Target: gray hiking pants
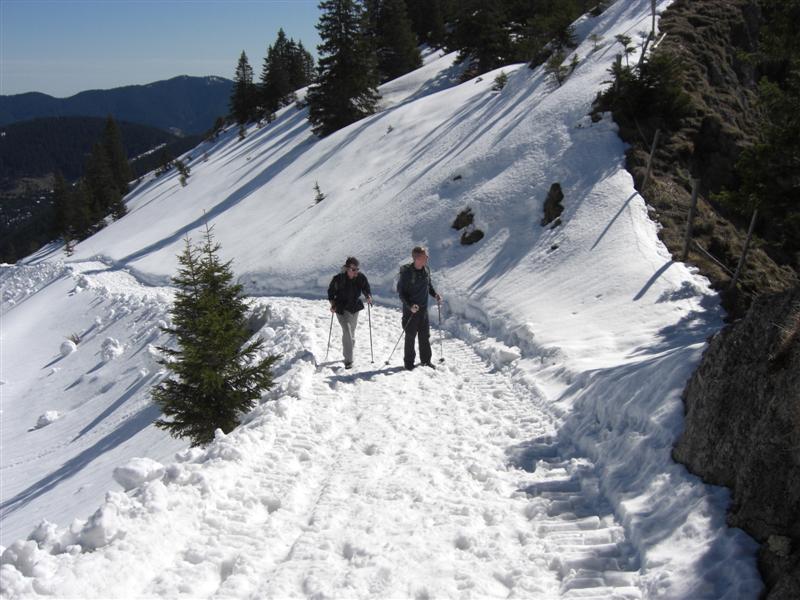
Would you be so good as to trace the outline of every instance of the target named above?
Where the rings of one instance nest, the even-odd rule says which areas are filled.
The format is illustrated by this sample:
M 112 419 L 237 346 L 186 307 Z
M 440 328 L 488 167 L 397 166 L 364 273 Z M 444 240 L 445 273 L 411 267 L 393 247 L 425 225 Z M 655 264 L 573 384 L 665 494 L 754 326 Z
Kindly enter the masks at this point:
M 354 313 L 345 311 L 341 314 L 337 313 L 337 317 L 342 329 L 342 338 L 343 354 L 345 363 L 353 363 L 353 351 L 355 340 L 355 331 L 357 326 L 358 316 L 358 312 Z

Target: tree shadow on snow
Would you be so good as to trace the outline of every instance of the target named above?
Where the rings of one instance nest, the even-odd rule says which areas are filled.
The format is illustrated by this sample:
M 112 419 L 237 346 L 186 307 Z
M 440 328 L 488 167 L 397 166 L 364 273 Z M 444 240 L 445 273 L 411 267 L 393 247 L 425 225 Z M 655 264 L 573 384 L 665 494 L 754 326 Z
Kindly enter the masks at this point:
M 160 250 L 178 241 L 191 232 L 196 230 L 237 205 L 258 190 L 287 166 L 293 163 L 314 144 L 301 144 L 273 163 L 269 165 L 258 175 L 247 183 L 236 189 L 223 200 L 211 208 L 201 216 L 176 230 L 171 234 L 115 261 L 116 268 L 120 268 L 128 264 Z
M 80 431 L 70 442 L 75 442 L 88 433 L 109 416 L 114 413 L 117 409 L 123 405 L 154 377 L 152 374 L 133 382 L 121 396 L 103 411 Z
M 65 463 L 56 470 L 31 485 L 14 496 L 0 503 L 0 518 L 4 518 L 50 491 L 60 484 L 78 473 L 95 459 L 104 455 L 127 441 L 153 423 L 162 413 L 156 405 L 149 405 L 131 417 L 127 419 L 116 429 Z

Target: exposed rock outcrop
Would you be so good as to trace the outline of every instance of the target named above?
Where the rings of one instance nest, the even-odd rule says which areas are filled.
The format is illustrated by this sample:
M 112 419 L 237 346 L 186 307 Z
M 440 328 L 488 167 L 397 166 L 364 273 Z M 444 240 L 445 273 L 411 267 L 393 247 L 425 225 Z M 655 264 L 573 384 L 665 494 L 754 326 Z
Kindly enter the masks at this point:
M 713 338 L 700 366 L 691 379 L 684 393 L 686 409 L 686 428 L 674 451 L 674 457 L 708 482 L 732 488 L 733 502 L 729 515 L 729 523 L 748 532 L 762 544 L 758 562 L 771 600 L 800 598 L 800 286 L 791 291 L 757 298 L 746 317 L 728 327 Z
M 729 516 L 731 526 L 741 527 L 761 543 L 759 563 L 769 600 L 800 600 L 800 330 L 800 292 L 796 267 L 771 250 L 770 243 L 757 239 L 749 253 L 737 294 L 726 291 L 744 244 L 748 219 L 734 214 L 715 201 L 712 194 L 738 185 L 735 166 L 742 150 L 756 140 L 758 63 L 747 59 L 758 51 L 761 16 L 757 0 L 675 0 L 660 18 L 659 29 L 666 35 L 657 49 L 675 57 L 685 77 L 684 88 L 690 99 L 690 114 L 675 131 L 663 132 L 653 163 L 653 171 L 646 188 L 642 188 L 653 132 L 634 124 L 620 123 L 620 134 L 629 145 L 627 167 L 661 227 L 659 235 L 676 260 L 680 259 L 690 202 L 692 177 L 700 179 L 700 193 L 689 260 L 720 290 L 731 320 L 747 315 L 715 336 L 685 392 L 686 428 L 673 457 L 710 483 L 731 487 L 734 501 Z
M 710 195 L 738 185 L 734 167 L 742 149 L 755 141 L 757 109 L 755 91 L 758 76 L 757 67 L 742 57 L 758 49 L 759 10 L 755 0 L 677 0 L 660 16 L 659 27 L 665 36 L 658 49 L 676 57 L 685 77 L 684 89 L 690 97 L 691 116 L 683 120 L 679 130 L 663 134 L 653 161 L 653 176 L 642 194 L 653 209 L 653 216 L 663 227 L 658 234 L 677 260 L 681 256 L 691 193 L 691 177 L 697 177 L 701 183 L 693 236 L 694 240 L 717 259 L 721 265 L 710 258 L 695 244 L 691 244 L 688 262 L 697 265 L 717 289 L 725 290 L 743 250 L 748 220 L 730 213 L 713 201 Z M 797 273 L 790 267 L 776 263 L 767 253 L 768 245 L 756 240 L 739 283 L 745 295 L 724 297 L 726 308 L 734 315 L 743 314 L 751 294 L 777 292 L 797 285 Z M 643 181 L 652 139 L 644 139 L 637 127 L 620 127 L 621 137 L 631 145 L 627 153 L 627 166 L 638 186 Z
M 548 192 L 544 205 L 544 216 L 540 223 L 543 227 L 556 220 L 555 226 L 560 224 L 560 216 L 564 209 L 562 202 L 564 195 L 560 183 L 553 183 Z

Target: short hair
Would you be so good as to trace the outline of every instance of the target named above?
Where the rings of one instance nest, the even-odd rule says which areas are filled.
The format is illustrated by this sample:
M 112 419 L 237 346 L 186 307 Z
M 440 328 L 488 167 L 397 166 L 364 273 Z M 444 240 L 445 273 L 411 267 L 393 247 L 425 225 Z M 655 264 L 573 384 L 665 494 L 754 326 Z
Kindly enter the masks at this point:
M 423 246 L 415 246 L 412 250 L 412 256 L 414 257 L 422 255 L 428 256 L 428 251 L 427 247 Z
M 345 263 L 345 267 L 352 266 L 358 267 L 360 263 L 356 257 L 351 256 L 346 259 Z

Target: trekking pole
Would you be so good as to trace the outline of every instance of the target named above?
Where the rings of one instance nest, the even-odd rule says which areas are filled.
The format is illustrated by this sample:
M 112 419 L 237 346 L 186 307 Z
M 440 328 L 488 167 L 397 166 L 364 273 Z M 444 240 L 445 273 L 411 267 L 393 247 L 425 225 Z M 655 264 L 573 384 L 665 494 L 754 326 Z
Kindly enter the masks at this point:
M 370 304 L 368 302 L 367 306 L 368 310 L 369 330 L 370 340 L 371 360 L 371 364 L 372 362 L 374 365 L 374 360 L 373 343 L 372 338 L 371 317 L 371 313 Z
M 438 313 L 439 317 L 440 347 L 440 351 L 441 357 L 439 362 L 444 364 L 445 360 L 443 353 L 443 335 L 441 323 L 441 303 L 437 301 Z
M 333 319 L 333 311 L 331 314 L 331 320 L 330 324 L 328 341 L 326 351 L 325 360 L 327 360 L 330 346 L 331 335 L 332 331 Z
M 418 313 L 413 313 L 409 319 L 403 329 L 400 336 L 399 336 L 395 345 L 392 351 L 387 359 L 384 364 L 388 365 L 391 358 L 398 345 L 400 340 L 405 333 L 407 327 L 410 322 L 414 317 Z

